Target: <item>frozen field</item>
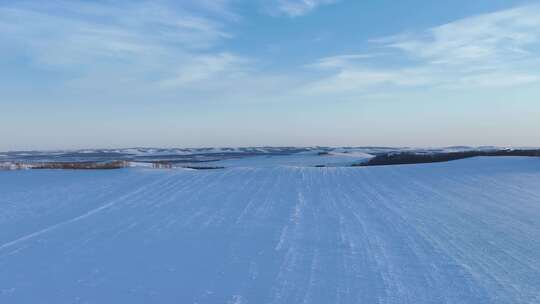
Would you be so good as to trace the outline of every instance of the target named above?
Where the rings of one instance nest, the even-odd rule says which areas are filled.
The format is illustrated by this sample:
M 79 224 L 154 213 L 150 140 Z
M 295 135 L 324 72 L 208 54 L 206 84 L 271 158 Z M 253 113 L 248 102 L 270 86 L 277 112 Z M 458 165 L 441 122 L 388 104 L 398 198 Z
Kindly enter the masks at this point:
M 439 164 L 353 168 L 307 168 L 286 166 L 242 167 L 204 171 L 178 170 L 156 170 L 137 168 L 108 171 L 62 171 L 37 170 L 0 172 L 0 303 L 52 303 L 217 303 L 321 303 L 540 303 L 540 158 L 477 158 Z

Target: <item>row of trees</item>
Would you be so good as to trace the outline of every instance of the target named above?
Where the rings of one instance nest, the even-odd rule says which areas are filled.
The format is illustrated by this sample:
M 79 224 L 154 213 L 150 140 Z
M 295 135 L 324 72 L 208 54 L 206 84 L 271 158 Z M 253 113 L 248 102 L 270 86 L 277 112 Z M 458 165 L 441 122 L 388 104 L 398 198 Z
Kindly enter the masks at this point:
M 390 165 L 407 164 L 430 163 L 443 162 L 468 158 L 483 156 L 513 156 L 536 157 L 540 157 L 540 149 L 532 149 L 528 150 L 524 149 L 507 149 L 509 150 L 473 151 L 430 153 L 422 153 L 408 152 L 390 153 L 378 155 L 363 163 L 356 164 L 352 166 L 371 166 Z

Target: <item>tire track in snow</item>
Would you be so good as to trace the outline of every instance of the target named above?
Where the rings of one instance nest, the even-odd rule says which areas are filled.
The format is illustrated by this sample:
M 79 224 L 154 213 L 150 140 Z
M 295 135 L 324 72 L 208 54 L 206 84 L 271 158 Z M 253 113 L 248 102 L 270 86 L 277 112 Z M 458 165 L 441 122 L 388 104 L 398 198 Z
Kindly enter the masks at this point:
M 16 245 L 47 233 L 58 229 L 68 225 L 90 217 L 99 213 L 114 206 L 119 203 L 139 194 L 143 192 L 149 188 L 153 185 L 159 183 L 163 180 L 165 180 L 170 177 L 167 176 L 166 178 L 162 178 L 152 183 L 146 185 L 111 201 L 101 206 L 88 211 L 80 215 L 75 217 L 47 227 L 34 232 L 23 236 L 11 241 L 4 243 L 0 245 L 0 251 L 7 249 Z

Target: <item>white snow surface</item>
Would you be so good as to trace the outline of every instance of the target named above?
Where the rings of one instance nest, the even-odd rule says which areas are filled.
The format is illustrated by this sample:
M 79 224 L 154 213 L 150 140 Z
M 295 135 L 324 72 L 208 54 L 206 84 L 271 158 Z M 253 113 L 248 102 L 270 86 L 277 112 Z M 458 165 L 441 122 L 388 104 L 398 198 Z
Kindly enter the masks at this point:
M 288 155 L 266 155 L 236 158 L 216 161 L 207 163 L 208 165 L 221 166 L 228 168 L 243 167 L 255 168 L 256 167 L 273 167 L 282 166 L 299 167 L 328 166 L 332 167 L 341 166 L 348 166 L 365 161 L 374 156 L 369 154 L 358 152 L 344 153 L 326 152 L 328 155 L 320 155 L 318 154 L 324 151 L 319 150 L 314 151 L 302 152 Z
M 540 303 L 540 159 L 512 157 L 477 158 L 434 164 L 353 168 L 344 167 L 322 168 L 282 166 L 268 167 L 239 167 L 222 170 L 154 170 L 142 168 L 80 171 L 64 170 L 0 171 L 0 303 L 257 303 Z

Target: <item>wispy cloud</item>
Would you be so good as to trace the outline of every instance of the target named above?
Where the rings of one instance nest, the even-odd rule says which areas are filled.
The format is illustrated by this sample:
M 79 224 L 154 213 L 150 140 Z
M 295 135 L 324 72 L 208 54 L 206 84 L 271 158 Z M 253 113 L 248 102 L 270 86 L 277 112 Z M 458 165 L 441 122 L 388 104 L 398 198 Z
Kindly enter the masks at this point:
M 193 57 L 189 62 L 180 67 L 169 77 L 161 81 L 161 84 L 166 87 L 172 88 L 183 87 L 196 84 L 200 84 L 204 85 L 208 82 L 222 81 L 223 78 L 232 78 L 242 75 L 246 72 L 248 60 L 229 53 L 219 53 L 221 54 L 209 55 L 205 55 Z
M 373 53 L 371 54 L 357 54 L 339 55 L 321 58 L 314 63 L 307 66 L 309 67 L 326 68 L 337 68 L 349 66 L 356 62 L 360 62 L 382 55 L 380 54 Z
M 276 15 L 283 15 L 291 17 L 296 17 L 304 15 L 310 12 L 323 5 L 326 5 L 335 3 L 339 0 L 273 0 L 269 3 L 270 13 Z
M 540 5 L 532 5 L 524 7 L 471 17 L 450 23 L 430 29 L 425 32 L 386 38 L 379 41 L 390 47 L 401 50 L 412 56 L 429 61 L 429 63 L 437 64 L 458 65 L 480 64 L 484 65 L 495 64 L 505 61 L 522 59 L 530 56 L 529 48 L 540 43 Z
M 218 41 L 229 37 L 220 24 L 212 20 L 199 17 L 188 12 L 173 11 L 159 5 L 148 3 L 126 6 L 113 6 L 71 1 L 69 2 L 52 2 L 48 4 L 23 5 L 8 7 L 0 7 L 0 33 L 4 40 L 12 42 L 41 63 L 50 64 L 97 62 L 108 57 L 128 59 L 136 59 L 140 57 L 162 55 L 173 48 L 186 52 L 193 50 L 204 50 L 214 45 Z
M 326 92 L 344 92 L 360 94 L 376 89 L 393 89 L 419 87 L 453 89 L 510 87 L 540 82 L 540 61 L 536 55 L 540 45 L 540 5 L 531 5 L 523 7 L 471 17 L 419 32 L 411 32 L 372 40 L 371 45 L 377 52 L 323 58 L 309 66 L 327 72 L 328 76 L 309 85 L 308 90 L 315 94 Z M 380 62 L 399 62 L 390 67 Z M 378 58 L 368 59 L 377 54 Z M 382 48 L 385 54 L 379 53 Z
M 238 54 L 222 46 L 236 37 L 229 29 L 230 22 L 236 22 L 237 15 L 230 7 L 232 0 L 203 1 L 172 7 L 164 2 L 97 2 L 60 0 L 48 2 L 27 1 L 0 5 L 0 56 L 24 56 L 25 66 L 59 73 L 49 79 L 54 89 L 63 90 L 61 96 L 66 96 L 69 88 L 83 96 L 94 96 L 95 92 L 109 92 L 115 98 L 129 99 L 134 96 L 140 100 L 164 99 L 194 102 L 212 100 L 243 102 L 266 100 L 303 100 L 324 99 L 328 96 L 339 98 L 353 98 L 382 91 L 398 93 L 412 88 L 447 89 L 489 88 L 512 87 L 540 82 L 540 59 L 536 56 L 540 47 L 540 5 L 534 5 L 471 17 L 421 31 L 404 33 L 372 40 L 362 53 L 350 53 L 324 57 L 302 66 L 288 68 L 287 72 L 262 71 L 257 68 L 258 58 Z M 275 3 L 283 15 L 298 16 L 323 5 L 335 2 L 310 0 L 292 1 L 281 0 Z M 275 58 L 263 58 L 268 62 Z
M 54 87 L 61 87 L 67 92 L 71 86 L 78 90 L 103 88 L 107 91 L 116 91 L 120 96 L 128 87 L 151 90 L 178 88 L 206 81 L 207 88 L 218 75 L 234 74 L 246 69 L 247 60 L 221 49 L 221 44 L 233 37 L 225 23 L 234 14 L 226 11 L 226 1 L 205 1 L 185 7 L 171 7 L 150 2 L 116 3 L 118 4 L 80 1 L 53 1 L 49 2 L 23 2 L 0 6 L 0 54 L 22 56 L 35 68 L 61 72 L 62 75 L 70 75 L 62 84 Z

